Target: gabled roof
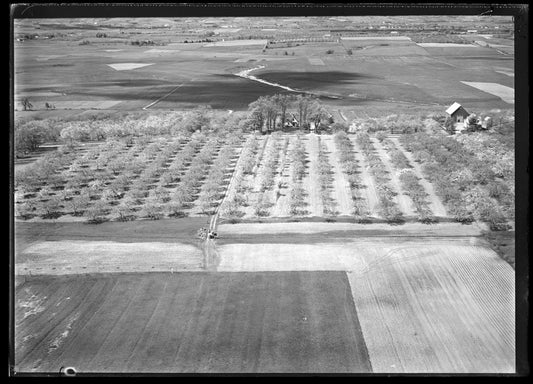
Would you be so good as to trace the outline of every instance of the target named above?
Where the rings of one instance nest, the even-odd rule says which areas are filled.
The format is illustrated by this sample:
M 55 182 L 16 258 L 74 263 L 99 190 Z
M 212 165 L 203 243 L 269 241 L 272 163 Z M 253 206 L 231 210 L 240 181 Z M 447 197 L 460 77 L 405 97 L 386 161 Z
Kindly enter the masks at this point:
M 458 110 L 461 106 L 459 103 L 455 102 L 445 111 L 450 115 L 451 115 Z

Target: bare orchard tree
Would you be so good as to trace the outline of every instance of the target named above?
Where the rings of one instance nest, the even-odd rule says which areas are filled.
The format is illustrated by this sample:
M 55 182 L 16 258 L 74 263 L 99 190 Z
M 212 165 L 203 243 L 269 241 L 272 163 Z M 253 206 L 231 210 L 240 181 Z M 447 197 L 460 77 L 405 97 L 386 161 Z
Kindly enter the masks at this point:
M 27 97 L 24 97 L 20 102 L 22 106 L 24 111 L 31 110 L 33 106 Z

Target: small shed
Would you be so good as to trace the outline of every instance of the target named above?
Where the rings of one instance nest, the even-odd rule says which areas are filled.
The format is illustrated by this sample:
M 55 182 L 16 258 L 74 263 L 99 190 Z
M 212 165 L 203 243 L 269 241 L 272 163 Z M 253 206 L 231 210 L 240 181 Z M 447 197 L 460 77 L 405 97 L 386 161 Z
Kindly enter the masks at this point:
M 469 115 L 469 113 L 458 103 L 456 102 L 450 106 L 446 111 L 447 114 L 452 118 L 455 123 L 459 123 L 464 121 Z

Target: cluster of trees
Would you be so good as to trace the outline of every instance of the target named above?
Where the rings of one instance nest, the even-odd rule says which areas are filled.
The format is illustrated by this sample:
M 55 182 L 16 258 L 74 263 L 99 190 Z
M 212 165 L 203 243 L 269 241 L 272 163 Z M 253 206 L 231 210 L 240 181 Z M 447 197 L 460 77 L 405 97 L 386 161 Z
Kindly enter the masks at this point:
M 22 156 L 30 152 L 37 150 L 39 146 L 47 142 L 53 142 L 57 140 L 60 134 L 60 130 L 55 121 L 45 119 L 47 120 L 33 120 L 25 122 L 18 122 L 15 124 L 14 137 L 14 141 L 15 151 L 17 156 Z
M 402 214 L 394 200 L 396 194 L 389 183 L 388 171 L 383 163 L 381 158 L 375 153 L 375 149 L 367 133 L 358 133 L 356 136 L 356 142 L 361 149 L 369 166 L 370 170 L 375 182 L 378 195 L 379 207 L 380 215 L 389 222 L 398 222 L 402 220 Z
M 162 46 L 167 44 L 164 42 L 159 41 L 159 42 L 151 40 L 132 40 L 128 43 L 130 43 L 130 45 L 139 46 Z
M 60 149 L 46 154 L 29 166 L 17 171 L 14 182 L 15 188 L 25 194 L 30 194 L 36 192 L 42 187 L 46 185 L 56 186 L 61 184 L 64 180 L 60 174 L 64 168 L 68 166 L 75 157 L 76 153 L 67 149 Z
M 342 131 L 335 134 L 334 139 L 340 162 L 343 168 L 343 171 L 347 176 L 351 191 L 353 203 L 354 203 L 354 215 L 356 220 L 360 222 L 366 222 L 369 215 L 368 209 L 359 191 L 362 186 L 362 182 L 359 175 L 359 165 L 354 155 L 354 146 L 346 133 Z
M 216 41 L 208 38 L 203 38 L 205 39 L 191 40 L 193 39 L 185 40 L 184 39 L 183 43 L 196 43 L 211 42 Z
M 377 133 L 382 132 L 386 132 L 398 134 L 403 134 L 420 132 L 425 130 L 425 124 L 423 116 L 403 115 L 392 114 L 384 117 L 376 118 L 356 119 L 351 122 L 357 132 Z
M 295 115 L 300 128 L 308 129 L 312 121 L 317 127 L 321 122 L 334 123 L 330 119 L 330 115 L 317 98 L 311 95 L 299 95 L 295 96 L 290 94 L 277 94 L 272 96 L 263 96 L 249 105 L 247 124 L 251 130 L 262 130 L 264 126 L 268 131 L 273 131 L 278 129 L 282 129 L 287 121 L 292 121 Z
M 332 216 L 337 215 L 336 207 L 336 203 L 334 199 L 331 195 L 331 189 L 334 181 L 333 168 L 330 163 L 327 154 L 327 148 L 326 144 L 321 142 L 320 137 L 318 137 L 319 152 L 318 155 L 318 178 L 323 206 L 323 210 L 324 214 Z
M 78 216 L 83 214 L 89 222 L 99 222 L 110 217 L 123 221 L 133 219 L 138 216 L 157 220 L 165 214 L 172 215 L 182 211 L 183 205 L 195 199 L 206 173 L 210 170 L 205 191 L 211 197 L 215 185 L 219 186 L 223 184 L 224 170 L 229 166 L 233 150 L 225 147 L 220 151 L 214 168 L 210 168 L 213 157 L 224 142 L 215 137 L 207 142 L 204 134 L 194 135 L 186 145 L 181 137 L 171 140 L 160 138 L 156 140 L 145 137 L 136 138 L 131 143 L 126 140 L 111 140 L 85 151 L 75 151 L 65 147 L 42 158 L 16 174 L 15 185 L 19 199 L 17 206 L 17 214 L 24 218 L 29 218 L 37 214 L 45 218 L 57 217 L 67 213 Z M 175 185 L 180 182 L 171 200 L 169 188 Z
M 499 184 L 495 173 L 487 162 L 480 160 L 477 156 L 466 149 L 463 145 L 453 138 L 443 135 L 429 135 L 424 133 L 401 136 L 403 146 L 408 150 L 414 153 L 416 159 L 425 159 L 422 167 L 425 177 L 434 184 L 439 195 L 457 222 L 469 222 L 476 220 L 488 222 L 493 229 L 502 229 L 507 227 L 505 215 L 501 208 L 501 204 L 506 205 L 505 198 L 499 194 L 498 188 L 504 184 Z M 491 185 L 494 198 L 489 193 Z M 504 192 L 504 196 L 511 195 Z
M 163 114 L 138 115 L 132 114 L 122 117 L 86 118 L 82 120 L 61 121 L 54 119 L 49 119 L 25 121 L 18 121 L 15 125 L 15 150 L 19 156 L 37 149 L 41 145 L 47 142 L 55 142 L 60 141 L 73 147 L 81 142 L 98 141 L 120 138 L 128 138 L 142 136 L 154 137 L 168 135 L 176 136 L 185 135 L 198 131 L 215 134 L 219 136 L 231 133 L 237 135 L 246 128 L 246 114 L 234 113 L 229 116 L 215 113 L 210 107 L 201 106 L 187 112 L 170 112 Z
M 514 218 L 515 210 L 515 172 L 514 147 L 510 146 L 506 137 L 499 134 L 477 132 L 466 135 L 458 135 L 455 139 L 465 147 L 469 152 L 473 154 L 493 172 L 494 178 L 487 183 L 486 188 L 491 198 L 495 198 L 500 204 L 506 216 L 511 219 Z

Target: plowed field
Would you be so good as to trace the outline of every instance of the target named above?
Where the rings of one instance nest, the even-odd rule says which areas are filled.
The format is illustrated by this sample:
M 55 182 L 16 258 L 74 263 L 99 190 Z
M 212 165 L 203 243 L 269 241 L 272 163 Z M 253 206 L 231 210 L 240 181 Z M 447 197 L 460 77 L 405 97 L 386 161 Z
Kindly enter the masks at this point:
M 319 273 L 278 272 L 274 273 L 180 273 L 120 274 L 70 278 L 44 277 L 25 282 L 16 290 L 16 371 L 57 372 L 61 366 L 73 366 L 80 372 L 354 372 L 369 373 L 371 369 L 346 275 L 334 272 Z

